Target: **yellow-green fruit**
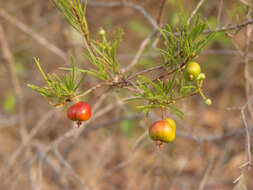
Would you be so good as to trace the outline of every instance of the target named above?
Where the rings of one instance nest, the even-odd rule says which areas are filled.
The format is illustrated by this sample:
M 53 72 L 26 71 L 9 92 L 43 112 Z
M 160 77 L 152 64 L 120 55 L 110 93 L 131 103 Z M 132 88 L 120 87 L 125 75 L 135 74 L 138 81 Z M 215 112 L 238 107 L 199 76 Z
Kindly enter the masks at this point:
M 211 99 L 206 99 L 205 102 L 205 104 L 209 106 L 209 105 L 213 104 L 212 103 Z
M 174 140 L 175 136 L 176 129 L 176 125 L 173 119 L 168 118 L 163 121 L 158 121 L 153 124 L 149 129 L 149 135 L 151 139 L 155 141 L 168 142 L 172 142 Z
M 193 81 L 197 79 L 201 71 L 201 69 L 198 63 L 194 62 L 190 62 L 186 67 L 184 70 L 184 78 L 189 81 Z
M 170 118 L 166 118 L 165 121 L 169 122 L 169 123 L 174 129 L 176 132 L 176 124 L 174 120 Z
M 197 79 L 198 80 L 204 80 L 206 77 L 204 73 L 200 73 Z
M 99 31 L 99 35 L 101 36 L 105 36 L 105 31 L 102 27 Z

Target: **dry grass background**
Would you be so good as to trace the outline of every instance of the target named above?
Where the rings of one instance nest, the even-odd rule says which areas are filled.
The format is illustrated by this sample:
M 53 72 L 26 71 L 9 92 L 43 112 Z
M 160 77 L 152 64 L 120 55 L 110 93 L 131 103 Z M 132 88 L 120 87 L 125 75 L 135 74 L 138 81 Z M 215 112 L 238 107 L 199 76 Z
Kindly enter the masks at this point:
M 185 117 L 182 122 L 176 118 L 178 134 L 174 142 L 164 146 L 161 153 L 147 137 L 146 130 L 159 116 L 159 112 L 154 111 L 148 119 L 137 113 L 133 104 L 124 104 L 120 99 L 131 95 L 124 92 L 115 91 L 108 93 L 106 88 L 95 91 L 85 99 L 92 105 L 96 105 L 98 113 L 102 110 L 102 114 L 86 125 L 80 134 L 73 124 L 66 117 L 66 108 L 56 110 L 44 99 L 27 87 L 27 82 L 43 86 L 43 81 L 32 57 L 39 57 L 42 65 L 46 72 L 60 72 L 57 67 L 69 65 L 68 56 L 73 55 L 78 61 L 80 67 L 87 68 L 91 65 L 82 57 L 83 47 L 80 36 L 68 25 L 49 1 L 41 0 L 0 0 L 0 24 L 4 31 L 4 39 L 8 44 L 13 60 L 15 72 L 21 88 L 21 99 L 16 98 L 17 103 L 13 110 L 4 109 L 8 97 L 16 91 L 10 69 L 2 51 L 0 53 L 0 185 L 1 190 L 17 189 L 22 190 L 41 190 L 108 189 L 148 189 L 193 190 L 197 189 L 216 190 L 226 190 L 235 188 L 234 180 L 243 172 L 238 167 L 246 161 L 245 150 L 245 128 L 239 109 L 227 109 L 236 106 L 243 106 L 251 95 L 251 82 L 245 82 L 245 48 L 249 41 L 249 59 L 248 72 L 252 71 L 251 38 L 245 37 L 245 32 L 248 28 L 243 28 L 232 36 L 232 40 L 224 35 L 225 39 L 217 40 L 208 47 L 198 60 L 207 76 L 205 84 L 205 92 L 213 99 L 213 105 L 207 108 L 199 96 L 193 97 L 180 103 L 185 113 Z M 101 8 L 88 6 L 87 17 L 91 31 L 91 35 L 96 38 L 99 27 L 104 26 L 109 33 L 118 27 L 123 27 L 125 34 L 118 52 L 121 66 L 125 66 L 129 63 L 147 34 L 152 31 L 151 26 L 140 13 L 129 8 Z M 209 0 L 204 3 L 200 10 L 202 17 L 208 21 L 219 20 L 218 26 L 223 26 L 231 23 L 238 24 L 245 20 L 246 14 L 235 9 L 245 6 L 245 1 L 229 0 Z M 158 0 L 130 1 L 140 5 L 156 19 L 160 5 Z M 174 15 L 177 9 L 175 1 L 169 0 L 165 7 L 162 19 L 163 24 Z M 246 184 L 249 190 L 253 189 L 252 170 L 245 172 L 245 178 L 239 183 Z M 195 8 L 198 1 L 190 0 L 184 0 L 183 4 L 188 14 Z M 98 83 L 92 77 L 88 77 L 83 84 L 83 89 L 88 89 Z M 24 106 L 25 131 L 21 131 L 20 104 Z M 245 110 L 247 124 L 252 127 L 252 120 L 250 111 Z M 17 26 L 20 21 L 30 30 L 25 32 Z M 131 26 L 137 21 L 142 26 L 141 31 Z M 157 65 L 157 58 L 142 58 L 144 63 L 150 59 Z M 129 134 L 122 129 L 123 124 L 128 126 Z M 13 22 L 4 16 L 7 15 L 17 20 Z M 139 65 L 133 71 L 141 70 L 143 66 Z M 72 128 L 74 135 L 66 136 Z M 41 38 L 47 39 L 46 43 L 40 42 Z M 33 133 L 32 138 L 28 136 Z

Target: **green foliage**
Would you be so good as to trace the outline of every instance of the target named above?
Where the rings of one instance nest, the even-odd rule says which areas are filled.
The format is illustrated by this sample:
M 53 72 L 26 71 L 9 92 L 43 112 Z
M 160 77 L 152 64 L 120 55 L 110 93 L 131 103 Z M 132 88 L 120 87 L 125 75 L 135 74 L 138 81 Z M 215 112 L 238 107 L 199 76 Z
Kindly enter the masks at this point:
M 200 17 L 196 15 L 194 25 L 192 26 L 189 24 L 184 16 L 183 17 L 180 27 L 177 29 L 177 33 L 173 31 L 170 25 L 167 25 L 165 29 L 160 29 L 160 33 L 162 34 L 165 45 L 159 48 L 163 61 L 163 65 L 165 69 L 174 69 L 183 64 L 184 65 L 193 60 L 196 56 L 200 54 L 201 50 L 214 38 L 215 33 L 213 32 L 206 35 L 202 35 L 207 25 L 200 21 Z
M 103 41 L 97 41 L 93 40 L 91 43 L 91 48 L 92 46 L 93 52 L 88 50 L 88 55 L 84 53 L 85 59 L 89 60 L 91 64 L 93 64 L 94 65 L 96 69 L 88 69 L 90 70 L 77 68 L 78 71 L 92 75 L 92 76 L 101 80 L 106 81 L 117 82 L 116 79 L 119 80 L 120 74 L 119 70 L 118 61 L 116 57 L 116 52 L 123 33 L 120 29 L 117 33 L 113 34 L 113 37 L 112 42 L 108 41 L 105 35 L 105 33 L 103 29 L 101 29 L 100 32 L 102 40 Z M 71 70 L 73 69 L 61 67 L 63 68 L 60 69 L 67 70 Z
M 55 74 L 51 74 L 46 75 L 43 71 L 40 66 L 39 60 L 35 59 L 38 67 L 48 86 L 42 88 L 32 85 L 28 85 L 51 101 L 57 104 L 63 104 L 68 100 L 70 100 L 77 96 L 76 92 L 82 80 L 77 82 L 75 74 L 76 70 L 107 82 L 107 84 L 121 88 L 125 87 L 131 90 L 138 91 L 133 98 L 128 100 L 144 100 L 147 104 L 136 106 L 147 113 L 154 108 L 167 108 L 180 117 L 184 114 L 175 105 L 177 101 L 199 93 L 206 102 L 210 103 L 201 90 L 202 85 L 205 77 L 199 78 L 193 81 L 186 81 L 183 75 L 185 67 L 190 62 L 199 55 L 203 48 L 213 39 L 215 34 L 212 32 L 204 35 L 203 33 L 207 25 L 203 23 L 198 15 L 193 18 L 193 23 L 188 23 L 187 18 L 185 14 L 181 2 L 179 16 L 174 18 L 180 18 L 180 24 L 175 21 L 178 27 L 175 31 L 170 25 L 159 29 L 162 38 L 158 51 L 161 57 L 161 63 L 162 67 L 157 67 L 165 69 L 166 74 L 152 80 L 144 76 L 138 76 L 138 81 L 128 81 L 120 70 L 118 61 L 116 57 L 117 49 L 121 40 L 122 34 L 121 30 L 112 35 L 112 40 L 107 40 L 106 32 L 102 29 L 99 30 L 100 40 L 91 40 L 89 37 L 89 30 L 85 16 L 87 1 L 75 0 L 52 0 L 55 5 L 74 28 L 81 33 L 84 40 L 84 44 L 87 50 L 84 56 L 94 67 L 90 69 L 75 68 L 74 63 L 72 58 L 72 68 L 62 68 L 71 71 L 70 76 L 63 75 L 62 79 Z M 128 26 L 132 29 L 137 30 L 140 35 L 145 35 L 150 32 L 138 22 L 131 21 Z M 150 67 L 154 63 L 151 61 L 139 61 L 137 65 L 145 64 L 145 68 Z M 167 3 L 175 3 L 175 1 L 167 1 Z M 150 53 L 147 49 L 146 54 Z M 152 38 L 150 44 L 154 41 Z
M 171 80 L 168 79 L 164 81 L 158 80 L 155 82 L 151 80 L 144 76 L 139 75 L 139 79 L 137 82 L 138 86 L 142 93 L 135 94 L 135 97 L 128 99 L 128 101 L 139 100 L 145 100 L 149 102 L 144 105 L 137 106 L 137 108 L 143 109 L 144 112 L 148 114 L 151 109 L 156 108 L 167 108 L 173 113 L 180 117 L 183 117 L 183 112 L 179 109 L 175 107 L 176 101 L 198 93 L 202 96 L 202 98 L 206 101 L 207 99 L 202 91 L 202 87 L 204 78 L 200 78 L 195 81 L 186 81 L 184 77 L 182 77 L 182 73 L 179 68 L 177 71 L 175 71 Z
M 188 23 L 183 11 L 182 9 L 181 14 L 182 21 L 179 27 L 176 32 L 173 32 L 171 27 L 168 24 L 164 29 L 160 29 L 160 32 L 163 38 L 162 46 L 159 49 L 161 56 L 162 60 L 162 64 L 167 73 L 166 75 L 172 75 L 171 79 L 167 79 L 163 81 L 158 78 L 158 80 L 151 80 L 144 76 L 140 76 L 137 82 L 139 89 L 143 92 L 135 94 L 135 98 L 128 99 L 130 100 L 146 100 L 147 103 L 144 105 L 137 106 L 137 108 L 142 108 L 144 112 L 148 113 L 151 109 L 156 108 L 166 108 L 178 116 L 182 117 L 184 113 L 177 108 L 175 106 L 176 101 L 198 93 L 199 93 L 205 101 L 207 99 L 203 93 L 201 89 L 204 79 L 198 79 L 194 81 L 186 81 L 184 76 L 182 75 L 186 65 L 194 59 L 214 36 L 214 33 L 210 33 L 203 37 L 203 32 L 207 26 L 202 22 L 200 21 L 200 17 L 196 15 L 194 25 L 192 26 Z
M 89 74 L 95 77 L 105 81 L 114 81 L 115 79 L 119 74 L 118 59 L 117 61 L 116 54 L 117 48 L 121 39 L 123 33 L 120 29 L 113 37 L 112 42 L 109 42 L 106 37 L 105 32 L 102 28 L 100 31 L 102 41 L 95 41 L 95 40 L 91 42 L 91 46 L 94 51 L 92 52 L 89 51 L 89 56 L 85 55 L 88 60 L 97 68 L 88 70 L 78 69 L 82 72 L 88 73 Z
M 105 33 L 102 28 L 100 32 L 101 34 L 102 42 L 93 40 L 92 42 L 89 38 L 89 29 L 87 23 L 86 16 L 85 18 L 86 10 L 86 6 L 88 2 L 84 1 L 84 6 L 80 0 L 52 0 L 57 8 L 61 11 L 69 23 L 76 29 L 84 35 L 84 42 L 88 52 L 85 56 L 96 68 L 89 70 L 79 69 L 79 71 L 90 74 L 94 77 L 98 78 L 105 81 L 114 81 L 119 74 L 118 62 L 116 58 L 116 50 L 119 44 L 122 35 L 122 31 L 118 32 L 118 34 L 114 36 L 112 42 L 109 42 L 106 37 Z
M 167 80 L 163 81 L 159 80 L 156 82 L 151 81 L 151 80 L 144 76 L 139 76 L 139 81 L 138 79 L 137 83 L 139 87 L 142 91 L 144 93 L 135 94 L 136 98 L 128 99 L 131 100 L 148 100 L 148 104 L 139 106 L 136 107 L 142 109 L 146 113 L 148 113 L 151 109 L 156 108 L 166 108 L 170 109 L 173 113 L 181 117 L 183 116 L 183 112 L 173 106 L 172 105 L 176 103 L 174 99 L 173 99 L 175 92 L 173 88 L 176 82 L 176 77 L 178 72 L 177 71 L 171 81 Z
M 74 28 L 80 32 L 86 34 L 84 35 L 89 35 L 88 32 L 88 26 L 87 21 L 85 16 L 86 12 L 86 7 L 87 3 L 86 0 L 85 0 L 83 6 L 80 0 L 52 0 L 52 1 L 61 13 L 63 13 L 63 14 L 66 19 Z
M 170 13 L 172 12 L 168 12 L 168 23 L 172 26 L 177 26 L 178 24 L 179 22 L 180 24 L 180 19 L 178 14 L 176 12 Z
M 39 69 L 41 74 L 46 82 L 47 86 L 43 87 L 39 87 L 34 85 L 28 84 L 28 88 L 29 87 L 36 91 L 46 98 L 50 100 L 51 102 L 52 103 L 57 105 L 64 104 L 68 101 L 72 100 L 76 95 L 76 93 L 75 93 L 83 80 L 84 80 L 85 76 L 85 74 L 79 82 L 77 81 L 76 77 L 76 73 L 73 59 L 71 58 L 72 63 L 72 67 L 71 74 L 69 75 L 62 75 L 62 79 L 57 75 L 55 73 L 46 75 L 42 69 L 40 65 L 39 59 L 35 59 L 35 61 Z

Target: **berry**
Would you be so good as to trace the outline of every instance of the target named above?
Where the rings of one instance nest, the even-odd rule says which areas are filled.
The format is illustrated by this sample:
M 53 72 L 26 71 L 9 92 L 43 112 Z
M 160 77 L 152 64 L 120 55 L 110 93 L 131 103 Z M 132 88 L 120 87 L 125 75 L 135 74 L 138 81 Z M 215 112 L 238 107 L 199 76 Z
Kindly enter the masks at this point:
M 174 121 L 175 120 L 169 119 L 171 118 L 167 118 L 164 120 L 155 122 L 149 129 L 149 135 L 152 140 L 156 141 L 156 144 L 161 148 L 162 143 L 166 143 L 171 142 L 174 140 L 175 136 L 176 129 L 176 125 Z
M 102 27 L 99 31 L 99 35 L 101 36 L 105 36 L 105 31 Z
M 200 73 L 197 79 L 198 80 L 204 80 L 206 77 L 204 73 Z
M 76 103 L 69 107 L 67 113 L 68 118 L 73 121 L 77 121 L 78 126 L 80 126 L 82 121 L 86 121 L 90 119 L 91 115 L 91 108 L 89 104 L 85 102 L 80 102 Z
M 186 67 L 184 71 L 184 78 L 189 81 L 193 81 L 197 79 L 201 71 L 201 69 L 198 63 L 194 62 L 190 62 Z
M 209 98 L 205 100 L 205 104 L 209 106 L 212 104 L 211 98 L 210 100 Z

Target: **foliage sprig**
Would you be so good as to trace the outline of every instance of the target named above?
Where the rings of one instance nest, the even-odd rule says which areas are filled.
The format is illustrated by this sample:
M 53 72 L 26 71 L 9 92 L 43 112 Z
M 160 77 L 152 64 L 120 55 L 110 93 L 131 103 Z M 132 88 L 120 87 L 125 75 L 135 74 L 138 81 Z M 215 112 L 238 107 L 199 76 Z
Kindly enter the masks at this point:
M 214 38 L 215 33 L 213 32 L 203 36 L 203 32 L 207 25 L 200 21 L 199 15 L 195 16 L 195 21 L 193 25 L 189 24 L 183 11 L 182 12 L 182 21 L 180 25 L 177 29 L 177 32 L 173 32 L 172 28 L 168 25 L 164 28 L 159 30 L 162 36 L 162 45 L 158 49 L 160 53 L 162 61 L 162 67 L 166 70 L 166 74 L 160 76 L 152 80 L 144 76 L 139 76 L 139 79 L 137 81 L 138 87 L 144 92 L 142 93 L 135 94 L 136 98 L 132 98 L 128 100 L 146 100 L 147 102 L 145 105 L 137 106 L 137 108 L 142 108 L 144 112 L 148 113 L 151 109 L 159 107 L 166 108 L 170 109 L 173 113 L 181 117 L 184 113 L 174 106 L 177 100 L 183 99 L 188 97 L 199 93 L 206 102 L 207 99 L 202 90 L 203 79 L 199 79 L 195 81 L 188 81 L 184 78 L 183 73 L 185 66 L 189 63 L 200 54 L 201 50 Z M 166 76 L 171 76 L 171 79 L 166 79 L 162 81 Z
M 72 67 L 71 72 L 69 75 L 65 74 L 60 77 L 56 74 L 55 73 L 46 75 L 41 67 L 39 59 L 36 58 L 34 59 L 40 72 L 44 79 L 47 85 L 44 87 L 39 87 L 35 85 L 28 84 L 28 88 L 29 87 L 36 91 L 49 100 L 50 103 L 57 106 L 58 105 L 64 104 L 69 101 L 70 101 L 75 97 L 77 93 L 76 92 L 82 83 L 85 78 L 86 75 L 82 75 L 84 76 L 78 81 L 74 64 L 73 58 L 71 58 L 72 63 Z
M 136 93 L 134 98 L 128 100 L 144 100 L 145 104 L 137 106 L 147 113 L 154 108 L 167 108 L 180 117 L 184 114 L 176 105 L 177 101 L 198 94 L 208 103 L 211 103 L 205 96 L 201 88 L 203 83 L 204 78 L 199 78 L 192 81 L 187 81 L 183 75 L 185 67 L 194 59 L 199 55 L 202 50 L 214 37 L 215 33 L 211 32 L 207 34 L 203 34 L 207 25 L 201 21 L 199 15 L 195 16 L 193 23 L 188 23 L 186 16 L 181 6 L 181 22 L 175 31 L 172 26 L 167 25 L 163 28 L 158 28 L 162 37 L 158 50 L 161 57 L 161 67 L 166 73 L 153 79 L 139 75 L 136 81 L 129 80 L 120 72 L 119 63 L 116 56 L 118 46 L 121 40 L 122 34 L 122 30 L 113 36 L 113 40 L 107 40 L 106 33 L 102 28 L 99 32 L 100 40 L 90 40 L 89 29 L 86 18 L 86 9 L 87 1 L 75 0 L 52 0 L 55 5 L 62 13 L 66 19 L 75 29 L 81 33 L 84 38 L 84 44 L 87 50 L 85 56 L 95 68 L 90 69 L 76 68 L 72 59 L 72 67 L 63 69 L 72 71 L 69 77 L 63 75 L 63 79 L 54 74 L 50 75 L 46 75 L 41 68 L 38 59 L 35 60 L 39 69 L 47 84 L 47 87 L 41 88 L 33 85 L 29 85 L 30 87 L 49 99 L 59 104 L 62 104 L 69 100 L 89 93 L 93 90 L 89 90 L 78 95 L 76 92 L 81 82 L 77 83 L 74 75 L 76 70 L 90 75 L 105 82 L 107 85 L 120 88 L 126 88 L 130 89 Z M 95 87 L 90 89 L 97 89 Z M 103 85 L 97 85 L 100 87 Z

